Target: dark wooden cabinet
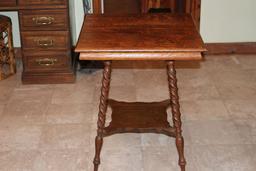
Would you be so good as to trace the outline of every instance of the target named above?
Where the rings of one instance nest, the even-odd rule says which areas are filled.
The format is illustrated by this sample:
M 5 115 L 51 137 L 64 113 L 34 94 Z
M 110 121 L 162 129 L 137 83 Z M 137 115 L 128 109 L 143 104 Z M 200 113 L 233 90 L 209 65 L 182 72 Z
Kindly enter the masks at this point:
M 7 1 L 10 3 L 6 3 L 6 0 L 0 0 L 0 10 L 17 10 L 19 15 L 20 28 L 23 62 L 22 82 L 26 84 L 33 83 L 47 84 L 52 83 L 71 83 L 75 81 L 75 75 L 72 62 L 70 26 L 69 19 L 69 15 L 68 0 L 23 0 Z
M 16 0 L 0 0 L 0 7 L 3 6 L 16 6 Z
M 170 9 L 170 11 L 174 12 L 183 11 L 183 12 L 191 14 L 191 15 L 193 18 L 194 22 L 199 30 L 200 20 L 201 0 L 137 0 L 138 3 L 139 1 L 140 7 L 140 12 L 143 13 L 147 13 L 151 8 L 155 8 Z M 101 4 L 101 0 L 93 0 L 93 9 L 94 13 L 101 13 L 102 9 L 106 10 L 105 9 Z M 114 6 L 115 6 L 119 7 L 117 10 L 119 12 L 123 11 L 127 11 L 125 8 L 128 8 L 125 6 L 124 5 L 122 9 L 121 7 L 120 9 L 120 5 L 111 4 Z M 123 3 L 117 0 L 103 0 L 103 2 L 109 1 L 108 6 L 108 7 L 112 5 L 109 3 L 115 3 L 113 2 L 119 3 Z M 176 7 L 180 5 L 180 9 Z M 114 9 L 114 7 L 112 7 L 108 9 Z M 105 4 L 107 3 L 102 3 Z M 128 5 L 131 6 L 133 5 Z M 114 13 L 116 12 L 111 12 Z

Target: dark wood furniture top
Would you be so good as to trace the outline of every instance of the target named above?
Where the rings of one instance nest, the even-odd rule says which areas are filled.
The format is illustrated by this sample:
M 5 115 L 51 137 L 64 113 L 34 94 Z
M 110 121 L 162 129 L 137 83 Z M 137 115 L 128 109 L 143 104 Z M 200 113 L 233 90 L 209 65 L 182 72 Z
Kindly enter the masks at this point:
M 75 80 L 75 74 L 73 68 L 73 62 L 71 48 L 71 40 L 69 16 L 69 11 L 68 0 L 8 0 L 10 1 L 0 0 L 0 11 L 18 11 L 20 29 L 22 52 L 23 65 L 22 82 L 26 84 L 29 83 L 43 84 L 56 83 L 73 83 Z
M 190 15 L 186 14 L 151 14 L 129 15 L 122 15 L 116 16 L 103 14 L 105 15 L 88 15 L 80 35 L 79 41 L 75 50 L 76 52 L 80 52 L 80 59 L 83 60 L 159 60 L 186 60 L 201 59 L 201 52 L 205 50 L 202 40 L 195 27 Z

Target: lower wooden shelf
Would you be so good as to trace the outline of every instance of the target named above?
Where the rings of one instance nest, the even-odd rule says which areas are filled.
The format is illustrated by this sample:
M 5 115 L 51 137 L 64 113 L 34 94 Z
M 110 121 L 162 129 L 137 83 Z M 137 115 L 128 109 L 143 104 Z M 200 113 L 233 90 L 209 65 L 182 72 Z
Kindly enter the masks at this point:
M 112 110 L 112 120 L 108 126 L 104 128 L 104 136 L 107 136 L 119 133 L 159 133 L 164 134 L 168 136 L 175 137 L 175 130 L 169 123 L 167 119 L 167 109 L 170 105 L 170 100 L 166 100 L 161 102 L 152 102 L 148 103 L 140 102 L 120 102 L 110 99 L 109 98 L 108 103 Z

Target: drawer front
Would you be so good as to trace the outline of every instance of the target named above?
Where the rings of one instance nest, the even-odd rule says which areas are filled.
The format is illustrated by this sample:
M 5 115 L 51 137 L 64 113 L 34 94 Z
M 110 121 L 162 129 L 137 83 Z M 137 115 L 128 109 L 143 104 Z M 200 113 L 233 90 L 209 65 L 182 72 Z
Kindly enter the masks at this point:
M 22 45 L 24 50 L 32 50 L 47 51 L 52 50 L 56 51 L 61 50 L 65 50 L 70 49 L 70 39 L 69 32 L 67 31 L 46 31 L 38 32 L 40 31 L 35 31 L 33 32 L 22 32 Z
M 20 11 L 19 16 L 20 14 L 20 21 L 21 29 L 24 30 L 67 30 L 68 28 L 68 19 L 67 10 L 63 9 L 61 10 L 24 10 Z
M 51 51 L 53 52 L 46 52 L 38 54 L 39 53 L 24 52 L 24 56 L 25 66 L 24 70 L 27 72 L 55 72 L 66 71 L 70 70 L 70 57 L 67 53 L 63 52 L 56 52 L 58 53 Z
M 0 0 L 0 6 L 15 6 L 16 4 L 16 0 Z
M 67 0 L 19 0 L 19 4 L 22 5 L 65 5 L 67 4 Z

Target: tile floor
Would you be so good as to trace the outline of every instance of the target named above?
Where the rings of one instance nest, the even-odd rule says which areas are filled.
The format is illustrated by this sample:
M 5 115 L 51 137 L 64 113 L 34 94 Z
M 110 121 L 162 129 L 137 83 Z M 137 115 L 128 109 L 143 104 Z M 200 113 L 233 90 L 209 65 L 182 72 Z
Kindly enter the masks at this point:
M 22 85 L 20 80 L 21 74 L 20 70 L 15 76 L 0 82 L 0 171 L 92 171 L 92 161 L 94 154 L 94 138 L 96 134 L 97 105 L 98 105 L 101 76 L 101 70 L 90 74 L 78 73 L 76 84 L 50 85 Z M 207 56 L 203 62 L 178 63 L 178 75 L 185 144 L 188 171 L 256 171 L 256 55 L 233 55 L 231 56 Z M 102 151 L 102 163 L 99 171 L 178 171 L 177 156 L 174 140 L 163 135 L 145 134 L 127 134 L 123 135 L 116 135 L 105 139 Z M 115 62 L 113 73 L 110 97 L 128 101 L 153 101 L 168 98 L 165 65 L 160 62 Z

